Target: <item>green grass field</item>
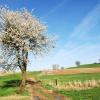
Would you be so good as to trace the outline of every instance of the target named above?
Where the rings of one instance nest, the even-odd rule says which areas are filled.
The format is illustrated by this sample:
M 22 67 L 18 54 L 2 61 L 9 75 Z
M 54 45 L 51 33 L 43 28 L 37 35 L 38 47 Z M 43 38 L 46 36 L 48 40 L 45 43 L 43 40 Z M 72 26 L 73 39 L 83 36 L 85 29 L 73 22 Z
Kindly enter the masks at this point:
M 91 80 L 93 79 L 98 80 L 100 79 L 100 73 L 91 73 L 89 74 L 79 74 L 65 75 L 44 75 L 39 77 L 40 80 L 44 82 L 52 82 L 50 81 L 54 82 L 57 78 L 58 82 L 58 83 L 62 84 L 66 82 L 67 82 L 71 81 L 69 82 L 74 81 L 80 81 L 78 80 L 82 81 Z
M 100 73 L 82 74 L 65 75 L 45 75 L 40 72 L 28 72 L 28 76 L 31 77 L 35 77 L 36 79 L 41 81 L 43 85 L 43 87 L 48 89 L 56 91 L 58 93 L 65 95 L 67 97 L 71 98 L 73 100 L 100 100 L 100 87 L 97 87 L 85 90 L 67 90 L 61 89 L 59 90 L 52 86 L 47 83 L 51 82 L 55 82 L 56 79 L 60 85 L 62 85 L 70 81 L 71 82 L 76 81 L 80 81 L 85 82 L 83 81 L 95 79 L 96 80 L 100 80 Z M 16 92 L 20 83 L 21 76 L 19 75 L 21 74 L 10 74 L 12 75 L 0 76 L 0 97 L 13 95 L 17 93 L 18 92 Z M 28 95 L 28 92 L 26 91 L 21 94 L 19 95 L 26 95 L 24 96 Z
M 98 80 L 100 79 L 100 73 L 95 73 L 93 74 L 82 74 L 68 75 L 48 75 L 39 77 L 40 80 L 43 81 L 44 85 L 44 87 L 49 89 L 52 90 L 52 89 L 58 92 L 59 93 L 71 98 L 73 99 L 71 100 L 100 100 L 100 87 L 96 88 L 89 89 L 85 90 L 59 90 L 55 89 L 55 85 L 54 87 L 50 85 L 44 83 L 48 83 L 52 81 L 53 83 L 56 78 L 58 81 L 58 83 L 62 84 L 61 85 L 65 83 L 70 81 L 71 82 L 75 81 L 73 80 L 80 81 L 84 81 L 93 79 Z
M 85 64 L 73 67 L 68 68 L 70 69 L 75 68 L 93 68 L 100 67 L 100 63 L 95 63 L 93 64 Z
M 20 74 L 10 74 L 12 75 L 0 76 L 0 97 L 3 96 L 8 96 L 17 94 L 17 90 L 20 84 L 21 80 Z M 19 95 L 25 95 L 29 93 L 26 91 L 23 92 Z
M 82 90 L 78 91 L 74 90 L 69 91 L 63 90 L 57 91 L 60 93 L 71 98 L 73 100 L 100 100 L 100 88 L 92 88 L 94 89 Z

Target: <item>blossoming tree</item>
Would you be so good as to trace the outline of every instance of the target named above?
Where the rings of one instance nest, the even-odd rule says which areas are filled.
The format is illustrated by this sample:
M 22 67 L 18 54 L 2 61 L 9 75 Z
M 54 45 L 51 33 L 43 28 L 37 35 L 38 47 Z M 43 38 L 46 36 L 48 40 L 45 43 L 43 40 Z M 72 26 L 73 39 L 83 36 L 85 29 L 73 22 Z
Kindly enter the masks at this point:
M 22 80 L 21 87 L 23 87 L 25 86 L 26 78 L 26 73 L 28 61 L 28 56 L 29 52 L 33 52 L 34 55 L 39 55 L 43 54 L 47 52 L 52 48 L 54 48 L 54 41 L 52 37 L 46 34 L 46 30 L 47 26 L 45 24 L 41 23 L 39 19 L 34 16 L 33 15 L 32 13 L 25 9 L 22 9 L 14 11 L 9 9 L 9 8 L 0 6 L 0 46 L 2 53 L 3 56 L 5 61 L 4 62 L 2 65 L 3 68 L 3 65 L 10 69 L 14 69 L 18 67 L 20 68 L 22 75 Z

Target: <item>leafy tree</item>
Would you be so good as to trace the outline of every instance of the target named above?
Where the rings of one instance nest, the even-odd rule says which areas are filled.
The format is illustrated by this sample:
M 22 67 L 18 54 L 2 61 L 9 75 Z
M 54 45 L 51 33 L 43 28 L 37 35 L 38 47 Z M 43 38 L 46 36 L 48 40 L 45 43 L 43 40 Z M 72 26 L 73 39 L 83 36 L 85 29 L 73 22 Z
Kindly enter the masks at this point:
M 54 41 L 53 37 L 50 36 L 46 34 L 46 30 L 47 26 L 41 22 L 40 21 L 39 19 L 34 16 L 33 15 L 32 13 L 25 9 L 22 9 L 14 11 L 6 7 L 4 7 L 0 6 L 0 46 L 4 60 L 1 67 L 9 69 L 14 69 L 18 67 L 20 68 L 22 75 L 22 80 L 21 87 L 25 87 L 26 77 L 26 73 L 28 61 L 28 56 L 29 52 L 31 52 L 35 55 L 40 55 L 45 54 L 52 48 L 54 48 Z
M 75 62 L 76 66 L 80 66 L 80 61 L 77 61 Z
M 62 70 L 66 69 L 62 66 L 61 69 Z
M 98 63 L 100 64 L 100 59 L 98 59 Z

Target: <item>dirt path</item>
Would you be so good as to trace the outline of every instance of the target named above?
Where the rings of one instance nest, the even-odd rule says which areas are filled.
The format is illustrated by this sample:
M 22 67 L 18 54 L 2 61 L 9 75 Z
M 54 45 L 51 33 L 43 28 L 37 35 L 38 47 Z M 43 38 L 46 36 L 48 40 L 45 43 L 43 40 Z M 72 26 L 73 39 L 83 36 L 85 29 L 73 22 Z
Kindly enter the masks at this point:
M 42 85 L 41 83 L 37 83 L 35 84 L 29 84 L 29 89 L 31 94 L 32 100 L 70 100 L 70 99 L 60 94 L 59 94 L 52 90 L 45 89 Z

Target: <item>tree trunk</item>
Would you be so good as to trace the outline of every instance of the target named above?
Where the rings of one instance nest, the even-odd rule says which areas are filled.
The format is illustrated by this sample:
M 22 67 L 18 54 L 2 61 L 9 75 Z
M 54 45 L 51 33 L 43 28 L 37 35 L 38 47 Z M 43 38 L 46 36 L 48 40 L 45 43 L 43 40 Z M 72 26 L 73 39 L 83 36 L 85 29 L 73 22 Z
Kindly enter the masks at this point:
M 22 75 L 22 80 L 20 86 L 20 91 L 23 91 L 25 87 L 26 83 L 26 70 L 23 70 L 21 71 Z
M 20 87 L 21 90 L 24 90 L 26 83 L 27 76 L 26 78 L 27 74 L 26 76 L 27 63 L 28 56 L 28 52 L 25 52 L 23 49 L 22 55 L 23 59 L 21 69 L 22 77 L 22 81 Z
M 24 45 L 23 46 L 22 52 L 21 54 L 19 50 L 17 50 L 17 54 L 18 64 L 21 71 L 22 76 L 22 80 L 20 86 L 20 92 L 24 90 L 26 83 L 26 76 L 27 62 L 28 56 L 28 52 L 29 51 L 25 50 Z

